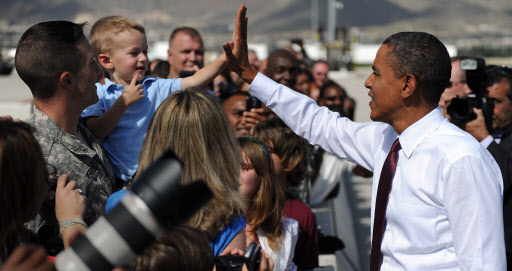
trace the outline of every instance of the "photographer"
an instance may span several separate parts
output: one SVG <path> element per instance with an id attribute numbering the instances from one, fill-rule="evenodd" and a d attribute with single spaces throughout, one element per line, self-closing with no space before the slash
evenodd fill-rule
<path id="1" fill-rule="evenodd" d="M 492 155 L 495 159 L 500 167 L 503 177 L 504 184 L 503 201 L 504 207 L 503 211 L 504 215 L 504 222 L 506 249 L 508 265 L 511 266 L 512 262 L 512 201 L 510 200 L 512 191 L 511 189 L 512 183 L 512 115 L 512 68 L 491 65 L 486 67 L 485 72 L 485 86 L 488 92 L 489 97 L 494 103 L 494 108 L 492 118 L 492 133 L 489 132 L 485 124 L 485 120 L 481 109 L 473 109 L 478 118 L 467 123 L 464 129 L 478 140 Z"/>
<path id="2" fill-rule="evenodd" d="M 449 105 L 452 99 L 456 97 L 456 96 L 463 97 L 471 93 L 471 89 L 467 86 L 466 72 L 460 68 L 461 60 L 465 56 L 457 56 L 451 58 L 451 65 L 452 65 L 450 82 L 448 87 L 446 87 L 440 99 L 439 104 L 443 111 L 443 113 L 449 120 L 450 118 L 448 114 L 447 115 L 446 109 Z"/>

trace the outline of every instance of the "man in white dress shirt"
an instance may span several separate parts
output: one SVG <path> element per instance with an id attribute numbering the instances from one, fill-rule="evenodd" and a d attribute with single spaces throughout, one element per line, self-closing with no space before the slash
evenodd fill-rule
<path id="1" fill-rule="evenodd" d="M 281 117 L 290 128 L 313 144 L 358 164 L 374 172 L 372 193 L 371 218 L 373 227 L 377 190 L 382 168 L 394 141 L 398 138 L 401 145 L 385 215 L 385 224 L 381 247 L 382 256 L 380 270 L 506 270 L 502 212 L 503 181 L 499 168 L 492 156 L 472 137 L 446 120 L 437 105 L 441 95 L 450 78 L 451 62 L 445 47 L 437 38 L 429 34 L 417 32 L 398 33 L 386 39 L 378 52 L 373 65 L 373 72 L 364 84 L 369 90 L 372 123 L 355 123 L 318 105 L 311 99 L 271 80 L 258 72 L 249 65 L 247 58 L 245 5 L 239 11 L 232 44 L 223 44 L 228 57 L 228 65 L 250 84 L 249 91 Z"/>

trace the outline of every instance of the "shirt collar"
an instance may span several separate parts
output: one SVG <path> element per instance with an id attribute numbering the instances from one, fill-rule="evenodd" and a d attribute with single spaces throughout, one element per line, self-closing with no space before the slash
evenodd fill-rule
<path id="1" fill-rule="evenodd" d="M 399 136 L 400 144 L 405 155 L 409 158 L 420 143 L 428 136 L 433 132 L 445 121 L 448 121 L 444 117 L 439 107 L 437 107 L 428 114 L 410 126 Z"/>
<path id="2" fill-rule="evenodd" d="M 114 90 L 115 88 L 116 90 L 119 86 L 123 86 L 122 85 L 118 85 L 111 81 L 111 80 L 107 78 L 103 79 L 105 80 L 104 89 L 105 89 L 109 90 L 111 86 L 115 86 Z M 143 83 L 141 84 L 145 84 L 148 81 L 155 81 L 156 79 L 156 78 L 149 76 L 145 76 L 143 79 Z M 123 87 L 124 89 L 124 86 Z"/>
<path id="3" fill-rule="evenodd" d="M 63 146 L 71 152 L 76 154 L 85 155 L 92 157 L 96 154 L 94 151 L 80 141 L 78 137 L 67 133 L 60 128 L 56 122 L 43 112 L 38 109 L 39 108 L 34 107 L 34 115 L 38 118 L 40 127 L 38 128 L 39 132 L 44 137 L 52 138 L 52 141 L 56 141 L 60 142 Z M 87 141 L 88 135 L 83 133 L 85 128 L 82 124 L 78 123 L 77 129 L 79 133 L 81 133 Z M 51 148 L 51 144 L 50 146 L 41 146 L 44 150 L 48 155 Z"/>

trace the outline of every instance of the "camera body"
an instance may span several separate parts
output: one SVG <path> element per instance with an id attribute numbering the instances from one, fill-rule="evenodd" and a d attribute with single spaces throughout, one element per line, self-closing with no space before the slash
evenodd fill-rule
<path id="1" fill-rule="evenodd" d="M 473 92 L 464 97 L 459 97 L 453 98 L 447 109 L 447 112 L 450 116 L 451 122 L 460 127 L 462 127 L 469 121 L 476 119 L 477 115 L 473 112 L 473 108 L 482 109 L 488 131 L 491 131 L 492 127 L 492 117 L 494 106 L 493 102 L 489 99 L 485 85 L 485 60 L 482 58 L 475 58 L 463 57 L 460 62 L 460 66 L 461 70 L 465 71 L 467 84 L 472 91 Z"/>
<path id="2" fill-rule="evenodd" d="M 231 255 L 219 256 L 215 259 L 216 271 L 241 271 L 245 263 L 249 271 L 255 271 L 259 270 L 260 262 L 261 258 L 260 254 L 261 248 L 256 242 L 252 242 L 248 247 L 244 256 L 240 255 Z"/>
<path id="3" fill-rule="evenodd" d="M 214 196 L 204 182 L 198 181 L 185 185 L 181 185 L 181 178 L 182 166 L 171 150 L 167 150 L 144 171 L 132 184 L 132 193 L 126 194 L 119 203 L 108 213 L 102 216 L 76 241 L 68 248 L 59 254 L 56 259 L 57 270 L 76 270 L 80 271 L 93 270 L 111 270 L 117 266 L 124 266 L 130 263 L 135 257 L 156 240 L 167 230 L 172 230 L 173 227 L 183 223 Z"/>
<path id="4" fill-rule="evenodd" d="M 256 98 L 257 97 L 251 96 L 247 96 L 246 101 L 246 111 L 249 111 L 253 108 L 261 108 L 262 106 L 262 105 L 261 101 Z"/>

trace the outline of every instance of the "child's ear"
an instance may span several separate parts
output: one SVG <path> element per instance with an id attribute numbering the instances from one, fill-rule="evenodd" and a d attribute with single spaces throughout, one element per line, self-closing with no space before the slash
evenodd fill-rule
<path id="1" fill-rule="evenodd" d="M 101 66 L 106 69 L 110 70 L 114 68 L 113 63 L 111 61 L 111 57 L 107 54 L 101 54 L 98 56 L 98 60 Z"/>

